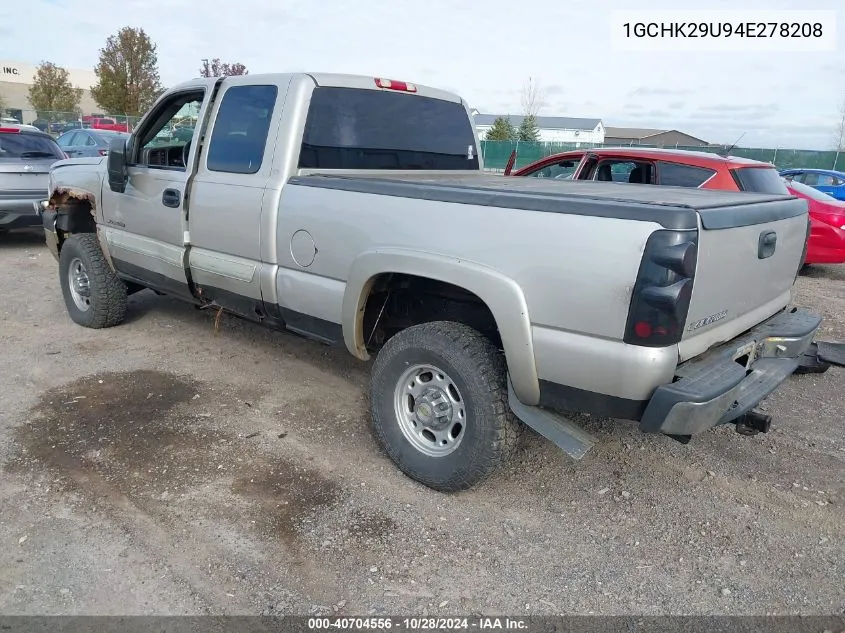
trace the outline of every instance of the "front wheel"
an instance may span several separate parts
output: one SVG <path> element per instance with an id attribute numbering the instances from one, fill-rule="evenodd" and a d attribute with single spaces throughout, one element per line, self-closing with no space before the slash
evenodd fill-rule
<path id="1" fill-rule="evenodd" d="M 127 292 L 125 284 L 121 281 L 110 267 L 103 254 L 96 235 L 91 233 L 72 235 L 63 244 L 59 260 L 60 281 L 64 300 L 71 319 L 76 323 L 85 327 L 97 329 L 115 326 L 122 322 L 125 316 L 127 304 Z"/>
<path id="2" fill-rule="evenodd" d="M 463 324 L 443 321 L 414 326 L 395 334 L 381 350 L 374 364 L 371 383 L 371 409 L 374 432 L 379 444 L 406 475 L 438 491 L 453 492 L 470 488 L 490 475 L 516 446 L 520 424 L 507 406 L 506 371 L 503 355 L 479 332 Z"/>

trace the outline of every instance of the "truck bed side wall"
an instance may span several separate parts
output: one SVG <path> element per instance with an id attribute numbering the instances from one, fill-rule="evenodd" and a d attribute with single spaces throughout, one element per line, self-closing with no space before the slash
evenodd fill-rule
<path id="1" fill-rule="evenodd" d="M 345 282 L 360 256 L 389 248 L 392 257 L 384 257 L 384 270 L 367 269 L 374 272 L 393 272 L 402 250 L 408 260 L 435 256 L 452 264 L 457 280 L 463 266 L 488 268 L 490 288 L 467 288 L 480 296 L 506 292 L 505 279 L 524 292 L 524 302 L 491 307 L 499 325 L 509 364 L 521 362 L 521 355 L 539 353 L 533 361 L 539 379 L 635 400 L 646 399 L 656 383 L 670 381 L 678 358 L 676 347 L 654 350 L 621 343 L 633 286 L 647 237 L 661 226 L 647 222 L 429 201 L 288 184 L 282 191 L 276 249 L 280 267 L 276 286 L 281 308 L 343 324 L 345 295 L 359 296 L 361 280 L 355 278 L 353 287 Z M 312 242 L 316 251 L 312 264 L 300 267 L 291 255 Z M 518 313 L 525 327 L 515 327 L 514 313 Z M 652 370 L 635 372 L 645 363 Z M 347 347 L 356 347 L 345 333 Z"/>

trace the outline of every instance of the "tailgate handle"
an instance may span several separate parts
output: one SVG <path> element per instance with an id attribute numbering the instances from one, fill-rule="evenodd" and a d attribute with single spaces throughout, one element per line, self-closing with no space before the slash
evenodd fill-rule
<path id="1" fill-rule="evenodd" d="M 776 249 L 777 235 L 775 231 L 765 231 L 760 234 L 758 242 L 758 259 L 764 259 L 773 255 Z"/>

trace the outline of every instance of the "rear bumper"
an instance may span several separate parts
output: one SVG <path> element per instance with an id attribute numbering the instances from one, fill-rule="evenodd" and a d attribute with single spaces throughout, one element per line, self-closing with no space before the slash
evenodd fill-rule
<path id="1" fill-rule="evenodd" d="M 40 226 L 42 222 L 40 214 L 42 201 L 46 199 L 46 195 L 35 198 L 11 199 L 0 199 L 0 229 L 7 229 Z"/>
<path id="2" fill-rule="evenodd" d="M 659 387 L 651 397 L 640 421 L 640 427 L 643 432 L 676 435 L 693 435 L 718 425 L 732 422 L 755 407 L 797 369 L 801 355 L 809 349 L 821 321 L 820 316 L 796 309 L 781 312 L 735 339 L 678 366 L 675 382 Z"/>

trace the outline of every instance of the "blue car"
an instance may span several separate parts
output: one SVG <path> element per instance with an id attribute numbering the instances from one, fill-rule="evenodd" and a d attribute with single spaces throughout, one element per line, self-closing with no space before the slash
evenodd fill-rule
<path id="1" fill-rule="evenodd" d="M 788 169 L 780 171 L 780 175 L 789 180 L 794 180 L 814 188 L 831 196 L 839 200 L 845 201 L 845 172 L 833 170 L 817 169 Z"/>
<path id="2" fill-rule="evenodd" d="M 83 129 L 73 129 L 62 134 L 56 141 L 63 151 L 71 158 L 80 157 L 89 157 L 106 156 L 112 139 L 117 138 L 129 138 L 127 133 L 105 130 Z"/>

